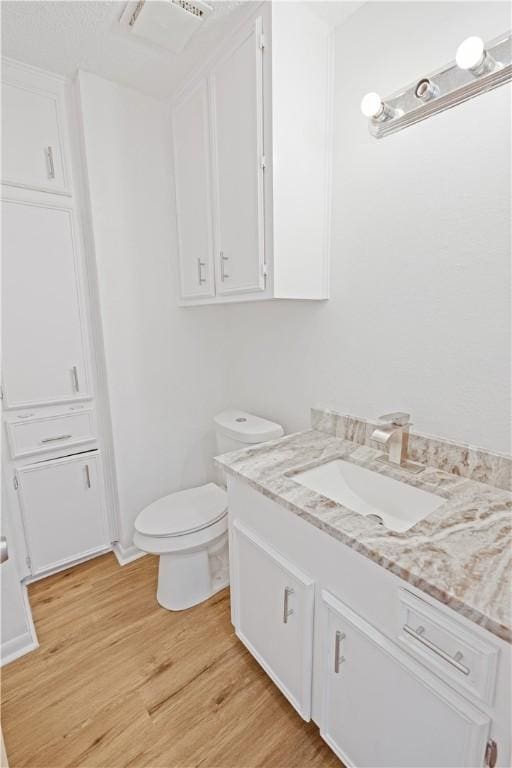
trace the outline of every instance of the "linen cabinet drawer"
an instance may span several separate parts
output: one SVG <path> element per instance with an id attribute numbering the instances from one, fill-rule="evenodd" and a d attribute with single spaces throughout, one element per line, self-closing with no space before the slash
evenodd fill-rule
<path id="1" fill-rule="evenodd" d="M 90 442 L 95 440 L 92 409 L 77 413 L 67 413 L 60 415 L 45 416 L 24 421 L 17 421 L 11 420 L 6 423 L 11 453 L 13 458 L 24 456 L 61 448 L 68 448 Z"/>
<path id="2" fill-rule="evenodd" d="M 468 692 L 487 703 L 492 703 L 494 691 L 498 658 L 498 648 L 484 641 L 456 620 L 449 617 L 426 602 L 405 590 L 399 590 L 400 620 L 398 639 L 402 646 L 432 671 L 448 683 Z"/>

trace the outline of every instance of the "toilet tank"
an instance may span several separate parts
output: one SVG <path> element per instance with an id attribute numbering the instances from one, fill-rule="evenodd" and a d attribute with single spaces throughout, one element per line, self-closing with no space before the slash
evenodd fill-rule
<path id="1" fill-rule="evenodd" d="M 214 417 L 214 421 L 216 433 L 217 449 L 218 455 L 281 437 L 284 433 L 282 426 L 276 423 L 243 411 L 233 410 L 226 410 Z"/>

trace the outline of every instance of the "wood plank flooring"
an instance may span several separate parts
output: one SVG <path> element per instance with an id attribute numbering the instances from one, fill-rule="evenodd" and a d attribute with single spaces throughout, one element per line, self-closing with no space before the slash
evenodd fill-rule
<path id="1" fill-rule="evenodd" d="M 179 768 L 344 768 L 320 737 L 316 725 L 303 721 L 237 639 L 229 619 L 229 590 L 222 591 L 203 604 L 184 612 L 172 613 L 160 608 L 155 599 L 158 560 L 150 555 L 121 568 L 111 553 L 35 583 L 28 589 L 41 648 L 2 669 L 2 724 L 10 768 L 113 768 L 122 767 Z"/>

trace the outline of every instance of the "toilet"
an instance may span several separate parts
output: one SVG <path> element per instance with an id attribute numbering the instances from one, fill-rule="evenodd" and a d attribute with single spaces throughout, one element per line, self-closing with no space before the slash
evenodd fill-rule
<path id="1" fill-rule="evenodd" d="M 204 601 L 229 583 L 228 551 L 227 492 L 218 485 L 210 482 L 204 485 L 176 492 L 158 499 L 142 510 L 135 521 L 134 545 L 144 552 L 159 555 L 157 602 L 168 610 L 183 610 Z M 226 410 L 214 417 L 218 455 L 281 437 L 285 433 L 280 425 L 257 416 L 239 410 Z M 225 478 L 222 474 L 219 479 L 225 486 Z"/>

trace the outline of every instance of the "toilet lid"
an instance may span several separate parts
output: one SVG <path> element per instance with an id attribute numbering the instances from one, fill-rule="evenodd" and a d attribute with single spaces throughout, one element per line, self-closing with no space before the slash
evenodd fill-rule
<path id="1" fill-rule="evenodd" d="M 212 482 L 202 486 L 173 493 L 157 500 L 141 511 L 135 521 L 135 530 L 142 534 L 152 536 L 178 536 L 197 531 L 209 526 L 221 519 L 227 512 L 227 493 Z"/>

